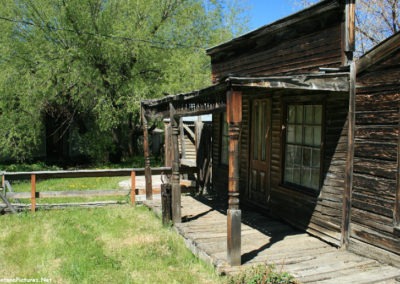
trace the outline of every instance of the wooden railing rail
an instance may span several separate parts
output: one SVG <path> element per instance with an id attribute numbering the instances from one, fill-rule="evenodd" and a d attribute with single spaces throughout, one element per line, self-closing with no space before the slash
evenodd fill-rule
<path id="1" fill-rule="evenodd" d="M 134 205 L 136 201 L 136 176 L 141 176 L 145 175 L 145 168 L 126 168 L 124 169 L 112 169 L 90 170 L 57 171 L 44 171 L 22 172 L 0 172 L 2 176 L 2 184 L 1 184 L 7 198 L 19 199 L 30 198 L 31 200 L 31 211 L 36 212 L 36 198 L 77 197 L 115 196 L 125 196 L 130 195 L 130 202 Z M 50 191 L 38 192 L 36 188 L 36 183 L 37 179 L 70 178 L 99 177 L 117 177 L 120 176 L 130 176 L 131 180 L 131 186 L 130 190 L 106 190 L 62 191 Z M 31 187 L 31 192 L 6 192 L 6 183 L 13 180 L 19 180 L 30 179 Z M 160 167 L 158 168 L 152 168 L 152 174 L 171 174 L 171 167 Z"/>

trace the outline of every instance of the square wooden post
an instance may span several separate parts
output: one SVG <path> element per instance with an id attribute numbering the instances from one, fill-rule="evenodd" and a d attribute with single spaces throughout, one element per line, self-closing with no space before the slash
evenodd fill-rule
<path id="1" fill-rule="evenodd" d="M 227 94 L 227 118 L 229 134 L 229 184 L 228 193 L 229 199 L 228 203 L 227 224 L 227 259 L 229 264 L 233 266 L 241 265 L 241 211 L 239 208 L 239 144 L 242 116 L 242 92 L 231 90 Z"/>
<path id="2" fill-rule="evenodd" d="M 31 174 L 31 212 L 35 212 L 36 208 L 36 176 L 35 174 Z"/>
<path id="3" fill-rule="evenodd" d="M 131 190 L 130 197 L 131 199 L 131 203 L 134 207 L 136 200 L 136 191 L 135 193 L 136 185 L 136 175 L 135 171 L 131 171 Z"/>
<path id="4" fill-rule="evenodd" d="M 142 106 L 141 113 L 142 122 L 143 130 L 143 146 L 145 162 L 145 180 L 146 196 L 146 200 L 151 200 L 153 199 L 152 192 L 152 177 L 150 161 L 149 139 L 148 134 L 148 125 L 147 120 L 145 116 L 145 111 L 143 107 Z"/>
<path id="5" fill-rule="evenodd" d="M 181 222 L 181 192 L 180 183 L 179 160 L 179 132 L 180 134 L 178 118 L 175 115 L 175 110 L 174 106 L 170 103 L 170 119 L 171 133 L 172 155 L 172 179 L 171 183 L 172 191 L 172 220 L 174 224 Z"/>

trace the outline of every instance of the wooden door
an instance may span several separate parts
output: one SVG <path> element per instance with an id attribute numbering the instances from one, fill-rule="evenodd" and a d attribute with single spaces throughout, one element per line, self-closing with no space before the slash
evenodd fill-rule
<path id="1" fill-rule="evenodd" d="M 252 101 L 251 128 L 251 137 L 250 158 L 249 197 L 250 201 L 254 202 L 262 206 L 267 206 L 269 201 L 270 193 L 270 167 L 271 123 L 271 103 L 270 99 L 256 99 Z"/>

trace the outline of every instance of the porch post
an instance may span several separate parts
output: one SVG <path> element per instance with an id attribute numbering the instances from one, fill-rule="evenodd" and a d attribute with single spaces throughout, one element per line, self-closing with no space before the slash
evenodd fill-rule
<path id="1" fill-rule="evenodd" d="M 148 125 L 147 120 L 144 113 L 144 109 L 142 106 L 141 113 L 142 122 L 143 130 L 143 146 L 144 150 L 145 166 L 145 176 L 146 200 L 152 200 L 152 178 L 150 162 L 149 139 L 148 141 Z"/>
<path id="2" fill-rule="evenodd" d="M 345 36 L 346 34 L 345 42 L 346 64 L 350 66 L 349 89 L 348 123 L 348 132 L 347 151 L 346 160 L 345 183 L 343 194 L 342 214 L 341 235 L 341 247 L 347 249 L 349 248 L 350 238 L 351 216 L 353 181 L 355 141 L 355 112 L 356 80 L 356 65 L 353 59 L 353 53 L 355 49 L 355 0 L 346 0 L 346 29 Z"/>
<path id="3" fill-rule="evenodd" d="M 227 118 L 229 133 L 229 184 L 228 193 L 229 199 L 228 203 L 227 224 L 227 259 L 229 264 L 233 266 L 241 265 L 241 211 L 239 208 L 239 140 L 241 127 L 242 113 L 242 92 L 231 90 L 227 92 Z"/>
<path id="4" fill-rule="evenodd" d="M 181 191 L 180 184 L 179 161 L 179 124 L 178 119 L 175 115 L 175 110 L 174 106 L 170 102 L 170 119 L 171 135 L 172 153 L 173 151 L 172 160 L 172 179 L 171 183 L 172 191 L 172 220 L 174 224 L 181 223 Z"/>

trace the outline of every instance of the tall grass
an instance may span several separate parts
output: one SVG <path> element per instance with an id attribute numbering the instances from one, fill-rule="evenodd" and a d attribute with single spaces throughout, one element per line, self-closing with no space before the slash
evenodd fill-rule
<path id="1" fill-rule="evenodd" d="M 154 214 L 142 206 L 132 207 L 128 205 L 122 205 L 115 207 L 88 209 L 74 209 L 54 211 L 40 211 L 34 214 L 26 213 L 15 215 L 5 215 L 0 217 L 0 224 L 2 229 L 0 233 L 0 278 L 29 278 L 39 279 L 44 278 L 51 279 L 53 283 L 219 283 L 223 280 L 217 276 L 212 268 L 196 258 L 187 250 L 181 238 L 172 230 L 162 226 Z"/>

